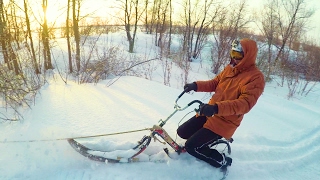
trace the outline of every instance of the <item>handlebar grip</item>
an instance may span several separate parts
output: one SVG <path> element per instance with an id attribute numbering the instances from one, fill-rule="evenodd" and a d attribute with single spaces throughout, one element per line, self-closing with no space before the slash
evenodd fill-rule
<path id="1" fill-rule="evenodd" d="M 184 90 L 178 97 L 178 99 L 181 98 L 184 93 L 187 92 L 188 88 L 184 89 Z"/>
<path id="2" fill-rule="evenodd" d="M 198 114 L 200 111 L 200 106 L 204 104 L 204 103 L 199 100 L 195 100 L 191 102 L 187 105 L 190 106 L 195 103 L 199 103 L 199 108 L 198 109 L 196 108 L 195 110 Z"/>
<path id="3" fill-rule="evenodd" d="M 204 103 L 199 100 L 194 100 L 192 101 L 187 105 L 190 106 L 195 103 L 199 103 L 199 105 L 202 105 Z"/>

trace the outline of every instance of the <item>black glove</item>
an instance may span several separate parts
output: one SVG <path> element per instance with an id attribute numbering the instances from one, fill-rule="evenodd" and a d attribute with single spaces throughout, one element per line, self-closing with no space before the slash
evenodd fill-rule
<path id="1" fill-rule="evenodd" d="M 185 84 L 184 89 L 185 90 L 187 91 L 185 92 L 190 92 L 192 90 L 197 91 L 197 86 L 196 82 L 192 82 L 194 83 Z"/>
<path id="2" fill-rule="evenodd" d="M 218 113 L 218 105 L 214 104 L 215 105 L 203 104 L 200 106 L 200 115 L 209 116 L 213 116 L 213 115 Z"/>

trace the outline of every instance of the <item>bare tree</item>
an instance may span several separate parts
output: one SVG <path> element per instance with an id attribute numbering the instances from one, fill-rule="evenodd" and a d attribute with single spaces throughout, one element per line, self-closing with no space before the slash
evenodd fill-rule
<path id="1" fill-rule="evenodd" d="M 167 50 L 168 48 L 168 52 L 169 56 L 171 53 L 171 49 L 172 33 L 172 26 L 173 22 L 172 22 L 173 20 L 172 19 L 173 9 L 172 4 L 172 0 L 169 0 L 169 30 L 168 45 Z"/>
<path id="2" fill-rule="evenodd" d="M 7 65 L 10 70 L 13 68 L 10 62 L 11 61 L 9 55 L 9 51 L 7 46 L 11 44 L 10 43 L 9 40 L 10 34 L 7 33 L 6 20 L 6 13 L 5 15 L 3 0 L 1 0 L 0 3 L 0 35 L 1 47 L 3 55 L 4 61 Z"/>
<path id="3" fill-rule="evenodd" d="M 80 0 L 72 0 L 72 9 L 73 27 L 74 36 L 76 48 L 76 55 L 75 60 L 76 58 L 76 64 L 77 70 L 79 73 L 80 69 L 80 37 L 79 26 L 79 22 L 80 4 Z"/>
<path id="4" fill-rule="evenodd" d="M 199 57 L 204 44 L 206 43 L 209 32 L 210 27 L 212 23 L 215 19 L 217 14 L 216 13 L 218 8 L 213 10 L 214 0 L 197 1 L 185 0 L 182 5 L 183 7 L 183 22 L 182 23 L 185 28 L 182 43 L 183 51 L 187 53 L 187 59 L 190 61 Z M 220 6 L 216 4 L 218 6 Z"/>
<path id="5" fill-rule="evenodd" d="M 277 23 L 277 19 L 275 10 L 279 5 L 277 0 L 269 0 L 265 6 L 264 7 L 263 15 L 261 17 L 261 26 L 262 24 L 261 30 L 266 39 L 267 49 L 267 53 L 264 54 L 265 57 L 267 57 L 267 68 L 265 76 L 266 76 L 266 80 L 269 81 L 270 79 L 271 70 L 272 64 L 272 60 L 274 52 L 272 48 L 274 44 L 280 40 L 278 40 L 277 31 L 278 28 Z"/>
<path id="6" fill-rule="evenodd" d="M 275 67 L 280 59 L 281 61 L 281 54 L 284 50 L 286 46 L 290 46 L 292 42 L 292 40 L 296 40 L 302 37 L 298 36 L 303 32 L 305 27 L 308 20 L 313 14 L 313 10 L 307 9 L 306 1 L 302 0 L 294 0 L 286 1 L 282 0 L 281 3 L 283 8 L 281 9 L 277 9 L 277 17 L 279 29 L 279 33 L 281 41 L 279 46 L 278 47 L 278 51 L 274 61 L 274 65 Z M 284 63 L 280 62 L 280 68 L 283 68 Z"/>
<path id="7" fill-rule="evenodd" d="M 23 40 L 30 41 L 33 46 L 33 43 L 31 33 L 31 28 L 29 18 L 29 11 L 26 1 L 23 1 L 24 8 L 20 8 L 14 1 L 9 1 L 8 6 L 5 7 L 2 0 L 0 0 L 0 30 L 1 46 L 4 57 L 4 63 L 0 60 L 0 95 L 4 103 L 2 104 L 7 111 L 6 114 L 0 114 L 0 119 L 5 120 L 16 120 L 22 117 L 18 110 L 22 106 L 26 107 L 29 106 L 38 90 L 40 86 L 39 75 L 40 71 L 35 56 L 35 50 L 31 51 L 26 41 L 25 46 L 19 45 Z M 25 37 L 28 39 L 23 39 L 18 27 L 18 23 L 21 26 L 27 26 Z M 26 51 L 31 54 L 31 64 L 27 55 L 29 54 L 18 53 L 24 50 L 28 50 Z M 25 17 L 18 16 L 17 10 L 21 10 L 25 11 Z M 9 117 L 13 114 L 13 118 Z"/>
<path id="8" fill-rule="evenodd" d="M 138 24 L 145 10 L 145 6 L 141 5 L 141 1 L 137 0 L 124 0 L 124 2 L 121 2 L 120 9 L 123 10 L 124 15 L 123 19 L 120 19 L 123 21 L 127 37 L 127 39 L 129 43 L 129 52 L 132 53 L 133 53 L 134 49 L 134 46 L 137 32 Z M 132 26 L 133 24 L 133 31 L 131 30 Z"/>
<path id="9" fill-rule="evenodd" d="M 71 50 L 70 35 L 70 20 L 69 20 L 71 0 L 68 0 L 67 7 L 66 25 L 66 37 L 67 41 L 68 53 L 68 61 L 69 73 L 72 73 L 73 71 L 72 54 Z"/>
<path id="10" fill-rule="evenodd" d="M 182 59 L 184 60 L 191 61 L 191 51 L 192 47 L 191 40 L 191 26 L 192 28 L 191 21 L 192 21 L 191 17 L 192 11 L 191 0 L 185 0 L 183 5 L 184 15 L 184 23 L 183 23 L 185 30 L 183 35 L 182 46 L 182 52 L 184 52 L 186 57 Z"/>
<path id="11" fill-rule="evenodd" d="M 144 23 L 145 25 L 145 29 L 146 33 L 150 32 L 148 31 L 150 23 L 149 25 L 148 9 L 149 5 L 149 0 L 145 0 L 145 10 L 146 8 L 145 15 Z"/>
<path id="12" fill-rule="evenodd" d="M 27 33 L 30 43 L 31 57 L 34 69 L 36 74 L 40 74 L 40 71 L 38 63 L 36 58 L 36 54 L 35 52 L 33 40 L 31 27 L 29 18 L 28 9 L 28 4 L 27 0 L 25 0 L 23 1 L 24 5 L 24 10 L 26 23 L 27 29 Z"/>
<path id="13" fill-rule="evenodd" d="M 51 55 L 50 51 L 49 40 L 50 40 L 48 27 L 47 20 L 47 14 L 48 2 L 47 0 L 43 0 L 42 4 L 43 10 L 43 14 L 44 18 L 43 20 L 42 41 L 43 45 L 44 59 L 44 66 L 45 70 L 52 69 L 53 69 L 52 63 L 51 60 Z"/>
<path id="14" fill-rule="evenodd" d="M 165 32 L 168 27 L 167 22 L 167 13 L 169 5 L 169 1 L 163 1 L 159 0 L 158 6 L 157 8 L 156 31 L 155 45 L 158 46 L 162 46 L 164 35 Z M 159 33 L 159 38 L 158 36 Z"/>
<path id="15" fill-rule="evenodd" d="M 245 31 L 246 25 L 252 20 L 246 16 L 246 1 L 241 1 L 240 4 L 234 3 L 230 4 L 226 7 L 222 8 L 218 16 L 219 16 L 218 21 L 214 23 L 212 28 L 214 37 L 214 41 L 212 47 L 212 71 L 215 75 L 220 71 L 223 66 L 229 62 L 230 58 L 229 51 L 230 53 L 230 48 L 232 40 L 236 38 L 240 38 L 241 31 Z M 231 12 L 229 11 L 230 7 L 231 8 L 235 9 Z"/>
<path id="16" fill-rule="evenodd" d="M 220 6 L 217 2 L 215 5 L 213 0 L 205 0 L 203 5 L 199 7 L 201 12 L 197 18 L 196 16 L 195 24 L 199 24 L 198 26 L 194 26 L 193 33 L 194 35 L 195 33 L 195 40 L 193 49 L 192 58 L 197 59 L 199 56 L 204 46 L 207 42 L 207 38 L 209 33 L 210 33 L 210 27 L 212 24 L 216 19 L 221 10 Z M 211 9 L 214 5 L 215 9 Z"/>
<path id="17" fill-rule="evenodd" d="M 313 42 L 310 42 L 309 45 L 305 44 L 302 44 L 303 48 L 301 53 L 303 57 L 302 61 L 303 67 L 299 67 L 300 70 L 303 70 L 303 75 L 305 82 L 301 91 L 300 94 L 306 96 L 315 86 L 320 80 L 320 58 L 319 60 L 320 54 L 320 47 L 315 44 L 317 43 Z M 309 86 L 313 81 L 313 85 Z"/>
<path id="18" fill-rule="evenodd" d="M 154 30 L 155 28 L 154 27 L 156 23 L 157 6 L 159 0 L 155 0 L 152 2 L 151 2 L 148 0 L 146 0 L 145 7 L 145 20 L 144 20 L 146 31 L 147 34 L 151 34 L 156 30 Z"/>
<path id="19" fill-rule="evenodd" d="M 303 0 L 292 0 L 288 1 L 282 0 L 280 4 L 283 6 L 279 6 L 276 10 L 277 15 L 277 19 L 280 32 L 279 31 L 280 38 L 282 41 L 275 59 L 275 63 L 278 61 L 282 51 L 283 51 L 285 47 L 287 42 L 296 30 L 297 31 L 301 31 L 303 27 L 307 21 L 313 14 L 315 12 L 306 9 L 306 2 Z"/>
<path id="20" fill-rule="evenodd" d="M 291 82 L 287 84 L 292 86 L 292 75 L 296 74 L 296 78 L 300 79 L 298 74 L 297 76 L 296 72 L 289 72 L 297 69 L 293 67 L 292 68 L 292 64 L 299 65 L 302 58 L 300 56 L 294 57 L 289 49 L 293 49 L 298 52 L 303 37 L 303 33 L 305 32 L 307 23 L 309 18 L 313 15 L 314 11 L 307 8 L 307 3 L 303 0 L 268 0 L 266 4 L 263 8 L 264 9 L 260 15 L 261 32 L 266 40 L 267 44 L 267 48 L 260 49 L 267 52 L 262 54 L 264 54 L 267 61 L 266 79 L 267 81 L 271 80 L 270 76 L 273 74 L 277 74 L 280 75 L 282 80 L 279 85 L 283 86 L 285 79 Z M 294 94 L 293 92 L 294 90 L 290 87 L 292 91 L 289 95 L 290 98 Z"/>

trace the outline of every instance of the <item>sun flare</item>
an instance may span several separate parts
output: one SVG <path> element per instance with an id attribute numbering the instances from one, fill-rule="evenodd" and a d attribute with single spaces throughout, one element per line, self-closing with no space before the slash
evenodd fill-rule
<path id="1" fill-rule="evenodd" d="M 53 7 L 55 6 L 48 8 L 46 14 L 47 22 L 50 24 L 60 24 L 64 22 L 65 22 L 66 17 L 64 17 L 57 7 Z"/>

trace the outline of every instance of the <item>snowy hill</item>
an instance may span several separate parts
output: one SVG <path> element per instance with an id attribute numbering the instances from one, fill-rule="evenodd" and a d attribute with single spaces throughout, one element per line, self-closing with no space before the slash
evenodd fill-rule
<path id="1" fill-rule="evenodd" d="M 75 152 L 66 141 L 10 142 L 15 141 L 44 140 L 117 132 L 146 128 L 156 124 L 159 119 L 167 117 L 173 110 L 173 102 L 182 90 L 164 86 L 158 83 L 134 77 L 123 77 L 111 87 L 107 87 L 102 83 L 95 85 L 80 85 L 71 83 L 67 85 L 55 82 L 43 88 L 36 104 L 31 111 L 26 112 L 24 121 L 18 124 L 8 123 L 1 126 L 1 141 L 0 145 L 2 152 L 0 170 L 0 179 L 211 179 L 218 176 L 219 172 L 208 165 L 191 157 L 181 160 L 169 160 L 165 163 L 108 164 L 94 162 L 87 159 Z M 302 103 L 298 100 L 292 101 L 282 98 L 281 89 L 268 85 L 264 93 L 253 110 L 246 116 L 241 126 L 234 136 L 235 141 L 232 145 L 234 162 L 230 168 L 228 179 L 314 179 L 320 176 L 318 164 L 320 157 L 320 126 L 319 119 L 320 111 L 315 105 L 319 105 L 319 101 L 311 101 Z M 131 133 L 132 134 L 86 139 L 97 148 L 107 148 L 106 141 L 113 141 L 118 143 L 135 142 L 148 132 Z M 180 120 L 187 112 L 192 111 L 192 107 L 184 112 L 180 112 L 166 124 L 165 128 L 171 136 L 175 138 L 175 130 Z M 193 93 L 193 95 L 185 94 L 178 103 L 185 104 L 193 100 L 202 98 L 204 94 Z M 163 145 L 151 142 L 151 146 L 162 148 Z M 177 142 L 184 143 L 179 138 Z"/>
<path id="2" fill-rule="evenodd" d="M 142 180 L 155 179 L 168 180 L 179 179 L 183 180 L 206 179 L 216 179 L 221 176 L 220 172 L 209 165 L 186 154 L 180 159 L 168 159 L 166 163 L 154 162 L 149 162 L 126 164 L 108 164 L 91 161 L 77 153 L 66 141 L 61 139 L 83 136 L 120 132 L 148 128 L 170 115 L 173 111 L 174 102 L 182 90 L 181 82 L 172 83 L 172 87 L 165 86 L 160 82 L 161 77 L 155 77 L 152 81 L 141 78 L 129 76 L 124 76 L 107 88 L 108 79 L 97 84 L 84 84 L 80 85 L 70 80 L 66 85 L 58 78 L 54 78 L 45 86 L 41 90 L 32 109 L 27 109 L 23 111 L 24 120 L 20 122 L 3 122 L 0 126 L 0 148 L 2 152 L 0 159 L 0 179 L 69 179 L 74 180 L 83 179 Z M 320 177 L 320 168 L 318 164 L 320 160 L 320 101 L 319 84 L 314 93 L 310 93 L 307 97 L 294 98 L 289 101 L 286 97 L 287 91 L 286 87 L 280 87 L 273 83 L 268 83 L 263 94 L 254 108 L 247 114 L 233 137 L 235 141 L 231 144 L 233 161 L 227 180 L 266 179 L 293 180 L 308 179 L 312 180 Z M 135 133 L 84 139 L 79 140 L 96 149 L 107 149 L 114 145 L 125 147 L 141 139 L 142 135 L 149 135 L 148 130 Z M 163 126 L 169 134 L 175 139 L 177 126 L 195 114 L 193 112 L 194 107 L 190 107 L 184 111 L 178 113 Z M 182 107 L 196 99 L 206 102 L 210 96 L 205 93 L 191 93 L 183 95 L 179 102 Z M 208 78 L 205 67 L 201 68 L 195 63 L 189 78 L 195 80 Z M 150 148 L 161 151 L 166 145 L 151 141 Z M 177 138 L 177 142 L 183 144 L 184 140 Z M 178 79 L 179 75 L 172 75 L 173 79 Z"/>

